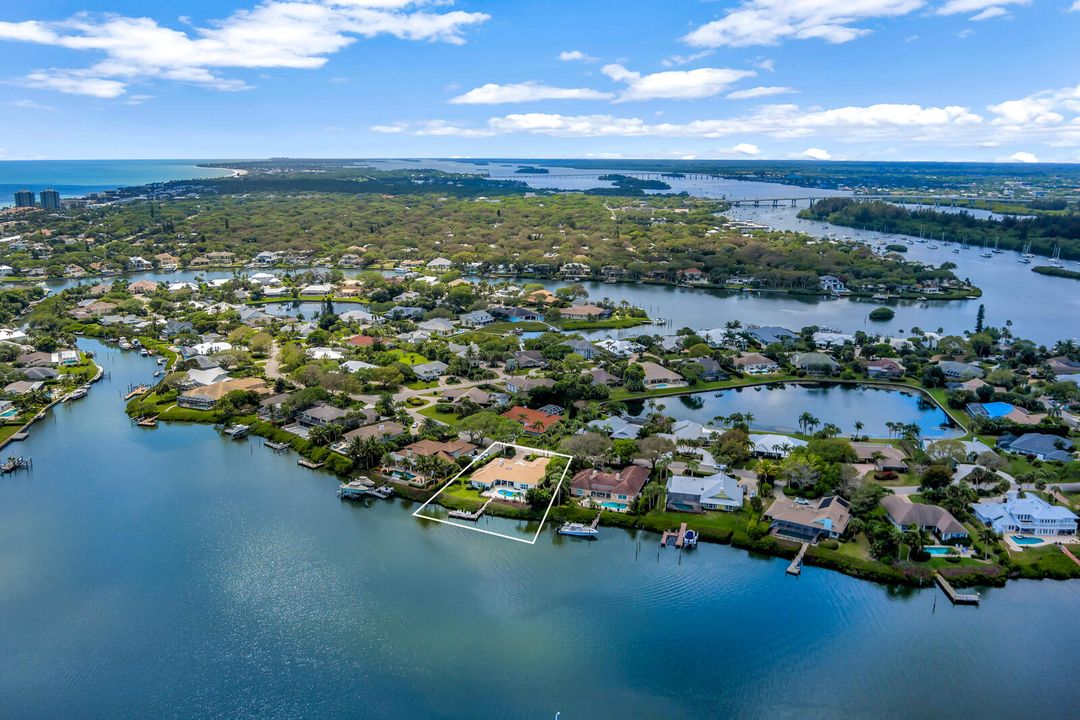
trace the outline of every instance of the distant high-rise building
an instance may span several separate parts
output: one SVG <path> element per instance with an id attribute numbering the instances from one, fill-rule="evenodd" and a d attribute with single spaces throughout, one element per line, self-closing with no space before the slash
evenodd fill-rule
<path id="1" fill-rule="evenodd" d="M 28 190 L 15 191 L 15 203 L 16 207 L 35 207 L 35 192 Z"/>
<path id="2" fill-rule="evenodd" d="M 40 203 L 42 208 L 48 210 L 59 210 L 61 207 L 60 193 L 53 189 L 46 189 L 40 192 Z"/>

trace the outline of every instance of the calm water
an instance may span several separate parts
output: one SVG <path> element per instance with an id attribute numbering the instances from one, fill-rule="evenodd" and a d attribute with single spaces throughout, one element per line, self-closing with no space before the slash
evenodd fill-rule
<path id="1" fill-rule="evenodd" d="M 46 188 L 57 189 L 63 198 L 82 196 L 92 192 L 165 181 L 225 176 L 232 173 L 228 170 L 217 168 L 200 168 L 195 166 L 200 160 L 50 160 L 46 161 L 0 161 L 0 208 L 14 204 L 13 194 L 18 190 L 28 189 L 38 192 Z"/>
<path id="2" fill-rule="evenodd" d="M 150 361 L 106 349 L 100 357 L 112 374 L 84 400 L 60 408 L 13 451 L 34 457 L 34 471 L 0 479 L 0 707 L 4 718 L 290 718 L 369 717 L 524 718 L 683 717 L 806 718 L 1014 717 L 1016 706 L 1035 716 L 1066 717 L 1080 699 L 1071 668 L 1074 652 L 1064 638 L 1080 636 L 1080 583 L 1022 582 L 987 591 L 982 608 L 952 608 L 936 590 L 898 592 L 811 567 L 797 580 L 784 576 L 785 563 L 721 546 L 704 546 L 691 553 L 657 552 L 657 536 L 605 529 L 597 542 L 567 541 L 548 532 L 532 547 L 415 520 L 400 506 L 342 504 L 334 495 L 336 482 L 252 443 L 224 440 L 206 426 L 131 427 L 120 412 L 122 389 L 152 373 Z"/>
<path id="3" fill-rule="evenodd" d="M 833 423 L 845 434 L 853 434 L 856 420 L 865 423 L 862 432 L 873 437 L 889 437 L 889 432 L 885 422 L 917 423 L 924 437 L 951 435 L 951 431 L 941 426 L 950 421 L 942 409 L 915 394 L 879 388 L 841 385 L 803 385 L 787 384 L 697 393 L 693 395 L 655 399 L 665 414 L 680 420 L 686 419 L 706 424 L 718 415 L 728 416 L 734 413 L 753 413 L 753 429 L 789 433 L 798 431 L 798 416 L 806 410 L 822 423 Z M 640 402 L 630 405 L 631 413 L 638 413 L 643 406 Z"/>

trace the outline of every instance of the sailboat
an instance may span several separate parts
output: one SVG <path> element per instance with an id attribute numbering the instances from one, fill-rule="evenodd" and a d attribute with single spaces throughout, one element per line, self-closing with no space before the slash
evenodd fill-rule
<path id="1" fill-rule="evenodd" d="M 984 251 L 981 253 L 981 257 L 987 258 L 991 258 L 993 253 L 988 250 L 988 240 L 984 240 Z"/>
<path id="2" fill-rule="evenodd" d="M 1061 249 L 1059 245 L 1055 245 L 1052 258 L 1049 263 L 1051 266 L 1060 268 L 1064 266 L 1060 258 Z"/>
<path id="3" fill-rule="evenodd" d="M 1029 240 L 1024 246 L 1022 250 L 1020 261 L 1021 263 L 1030 264 L 1034 256 L 1030 251 L 1031 244 Z"/>
<path id="4" fill-rule="evenodd" d="M 995 238 L 995 246 L 992 251 L 992 253 L 996 254 L 1000 254 L 1004 252 L 998 247 L 999 243 L 999 239 Z"/>

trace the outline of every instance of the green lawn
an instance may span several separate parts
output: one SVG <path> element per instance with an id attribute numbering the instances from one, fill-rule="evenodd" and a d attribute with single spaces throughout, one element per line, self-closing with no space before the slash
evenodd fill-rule
<path id="1" fill-rule="evenodd" d="M 8 424 L 0 425 L 0 442 L 4 442 L 20 430 L 23 425 L 21 422 L 16 424 Z"/>
<path id="2" fill-rule="evenodd" d="M 437 410 L 435 404 L 419 410 L 418 409 L 417 413 L 424 416 L 444 423 L 452 427 L 456 427 L 460 420 L 455 414 L 440 412 Z"/>
<path id="3" fill-rule="evenodd" d="M 438 381 L 417 381 L 412 383 L 407 383 L 404 387 L 414 390 L 420 390 L 438 387 Z"/>
<path id="4" fill-rule="evenodd" d="M 607 329 L 623 329 L 648 324 L 650 321 L 646 318 L 620 317 L 613 317 L 613 318 L 597 320 L 560 320 L 552 324 L 565 331 Z"/>
<path id="5" fill-rule="evenodd" d="M 411 366 L 419 364 L 427 363 L 428 359 L 418 353 L 412 352 L 406 352 L 400 349 L 393 349 L 388 352 L 394 361 L 401 362 L 407 365 Z"/>
<path id="6" fill-rule="evenodd" d="M 1059 579 L 1080 577 L 1080 567 L 1064 554 L 1056 545 L 1045 546 L 1026 549 L 1020 552 L 1009 552 L 1010 558 L 1023 577 L 1048 577 Z"/>

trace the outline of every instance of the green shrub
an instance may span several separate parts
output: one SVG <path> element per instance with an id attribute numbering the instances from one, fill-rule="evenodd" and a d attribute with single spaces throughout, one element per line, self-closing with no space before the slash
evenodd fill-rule
<path id="1" fill-rule="evenodd" d="M 828 539 L 820 543 L 820 546 L 825 549 L 832 550 L 837 550 L 839 547 L 839 542 L 834 539 Z"/>

